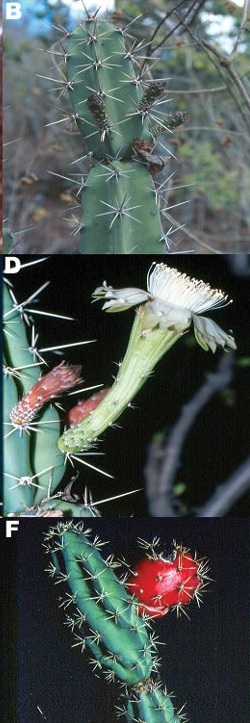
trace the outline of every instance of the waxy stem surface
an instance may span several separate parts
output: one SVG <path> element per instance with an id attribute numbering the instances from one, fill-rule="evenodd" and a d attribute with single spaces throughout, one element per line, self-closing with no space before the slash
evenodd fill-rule
<path id="1" fill-rule="evenodd" d="M 110 390 L 98 407 L 81 423 L 68 430 L 60 437 L 58 445 L 61 450 L 69 454 L 81 451 L 95 441 L 107 428 L 113 424 L 130 403 L 145 382 L 159 360 L 173 345 L 182 336 L 174 330 L 154 329 L 143 335 L 143 320 L 145 313 L 145 307 L 140 307 L 136 314 L 130 337 L 129 343 L 125 357 L 119 368 L 117 376 Z"/>

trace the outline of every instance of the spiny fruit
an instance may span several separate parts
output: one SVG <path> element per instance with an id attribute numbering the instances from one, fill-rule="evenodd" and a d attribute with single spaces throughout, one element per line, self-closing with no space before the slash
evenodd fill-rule
<path id="1" fill-rule="evenodd" d="M 68 410 L 66 417 L 66 422 L 68 426 L 74 426 L 79 423 L 84 419 L 98 406 L 109 390 L 108 386 L 104 388 L 94 394 L 86 400 L 79 401 L 75 406 Z"/>
<path id="2" fill-rule="evenodd" d="M 81 365 L 71 365 L 67 364 L 63 361 L 61 363 L 39 379 L 15 406 L 10 413 L 10 420 L 14 426 L 24 430 L 29 428 L 29 424 L 34 418 L 46 402 L 50 401 L 63 392 L 77 385 L 81 381 L 80 374 L 82 369 Z"/>
<path id="3" fill-rule="evenodd" d="M 207 574 L 208 568 L 206 560 L 196 560 L 196 555 L 192 555 L 188 549 L 174 543 L 173 551 L 171 555 L 164 557 L 164 553 L 152 557 L 148 555 L 136 565 L 126 583 L 139 602 L 138 611 L 141 614 L 145 613 L 151 617 L 160 617 L 164 615 L 171 609 L 177 609 L 177 616 L 183 608 L 193 600 L 197 600 L 198 606 L 201 600 L 200 594 L 208 580 Z"/>

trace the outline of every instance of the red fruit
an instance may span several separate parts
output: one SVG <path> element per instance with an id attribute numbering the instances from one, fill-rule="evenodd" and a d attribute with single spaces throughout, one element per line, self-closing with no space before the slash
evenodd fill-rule
<path id="1" fill-rule="evenodd" d="M 176 608 L 178 613 L 182 606 L 187 605 L 195 598 L 199 604 L 199 599 L 198 592 L 204 585 L 205 572 L 204 561 L 197 561 L 188 551 L 180 546 L 176 546 L 173 551 L 173 555 L 166 559 L 162 556 L 152 558 L 147 557 L 139 562 L 127 582 L 130 592 L 135 595 L 139 602 L 138 610 L 139 614 L 145 613 L 153 617 L 160 617 L 166 614 L 170 608 Z"/>
<path id="2" fill-rule="evenodd" d="M 94 410 L 98 406 L 109 390 L 109 388 L 104 388 L 97 392 L 93 394 L 90 398 L 86 400 L 80 401 L 72 408 L 67 412 L 66 418 L 66 422 L 69 427 L 74 426 L 78 424 Z"/>
<path id="3" fill-rule="evenodd" d="M 63 361 L 61 363 L 39 379 L 13 409 L 11 412 L 10 417 L 12 424 L 21 428 L 26 428 L 46 402 L 52 400 L 62 392 L 78 384 L 81 380 L 80 375 L 82 368 L 80 365 L 70 365 Z"/>

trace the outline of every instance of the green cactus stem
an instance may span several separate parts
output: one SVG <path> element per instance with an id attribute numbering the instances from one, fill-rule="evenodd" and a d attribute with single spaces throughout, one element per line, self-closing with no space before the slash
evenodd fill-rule
<path id="1" fill-rule="evenodd" d="M 14 236 L 11 232 L 10 229 L 5 226 L 3 228 L 3 253 L 8 254 L 9 254 L 13 246 L 14 240 Z"/>
<path id="2" fill-rule="evenodd" d="M 39 430 L 41 448 L 43 452 L 41 456 L 38 446 L 28 433 L 22 433 L 21 428 L 12 424 L 11 419 L 11 413 L 17 406 L 20 398 L 26 394 L 34 383 L 39 379 L 41 372 L 40 364 L 34 363 L 33 356 L 30 348 L 25 321 L 21 319 L 20 310 L 14 302 L 7 283 L 4 288 L 4 330 L 5 334 L 3 394 L 4 400 L 3 422 L 5 431 L 4 442 L 5 483 L 4 488 L 4 514 L 20 513 L 34 503 L 35 496 L 42 493 L 45 497 L 50 483 L 52 493 L 64 474 L 64 461 L 62 456 L 56 452 L 56 442 L 60 433 L 60 425 L 59 414 L 55 408 L 49 413 L 50 429 L 48 434 L 47 424 L 43 425 L 43 421 L 48 422 L 48 410 L 43 411 L 35 428 Z"/>
<path id="3" fill-rule="evenodd" d="M 163 231 L 161 225 L 159 208 L 157 204 L 153 179 L 145 165 L 138 162 L 123 162 L 113 160 L 107 167 L 103 164 L 95 166 L 90 172 L 81 197 L 82 210 L 81 241 L 81 253 L 94 254 L 100 253 L 127 254 L 131 253 L 138 254 L 148 253 L 148 249 L 157 254 L 162 252 Z"/>
<path id="4" fill-rule="evenodd" d="M 36 357 L 31 338 L 32 318 L 30 311 L 25 309 L 29 304 L 19 304 L 16 300 L 11 286 L 6 283 L 4 287 L 3 307 L 4 333 L 3 423 L 4 427 L 4 515 L 14 515 L 37 516 L 57 510 L 59 515 L 70 516 L 99 516 L 97 510 L 88 501 L 80 503 L 79 498 L 57 491 L 65 473 L 65 457 L 59 449 L 57 444 L 62 425 L 58 409 L 53 402 L 54 397 L 79 382 L 80 367 L 62 363 L 44 375 L 44 362 L 40 354 Z M 32 297 L 36 296 L 44 287 L 43 285 Z"/>
<path id="5" fill-rule="evenodd" d="M 155 98 L 145 97 L 142 80 L 138 77 L 133 60 L 126 46 L 124 32 L 105 21 L 89 19 L 75 28 L 64 40 L 66 65 L 67 85 L 71 104 L 76 122 L 82 137 L 97 160 L 102 160 L 107 157 L 129 159 L 132 155 L 132 140 L 139 137 L 151 143 L 153 139 L 148 112 Z M 162 93 L 163 88 L 159 86 L 157 96 Z"/>
<path id="6" fill-rule="evenodd" d="M 137 613 L 136 601 L 128 592 L 122 581 L 117 578 L 113 569 L 119 566 L 110 555 L 105 561 L 100 553 L 105 543 L 100 540 L 98 536 L 91 537 L 91 530 L 84 528 L 84 524 L 60 523 L 52 529 L 45 535 L 45 547 L 51 558 L 47 571 L 56 584 L 60 583 L 60 589 L 65 588 L 64 596 L 61 597 L 60 606 L 65 610 L 67 624 L 72 631 L 75 639 L 74 647 L 78 647 L 82 653 L 87 648 L 91 656 L 90 661 L 94 671 L 102 671 L 108 682 L 117 680 L 121 685 L 122 694 L 125 704 L 118 708 L 119 715 L 124 714 L 128 721 L 143 721 L 147 723 L 180 723 L 181 719 L 175 712 L 170 698 L 160 684 L 157 673 L 159 665 L 158 653 L 154 635 L 150 633 L 150 625 L 146 616 L 140 617 Z"/>
<path id="7" fill-rule="evenodd" d="M 124 359 L 119 366 L 118 374 L 110 390 L 95 410 L 79 424 L 65 431 L 58 443 L 61 450 L 69 454 L 81 451 L 96 441 L 108 426 L 112 426 L 132 400 L 154 369 L 158 361 L 189 328 L 193 324 L 197 342 L 205 350 L 211 349 L 214 353 L 218 345 L 227 350 L 237 348 L 233 337 L 223 331 L 210 319 L 198 315 L 202 311 L 225 304 L 227 299 L 221 291 L 211 289 L 209 285 L 186 276 L 163 264 L 153 264 L 148 273 L 148 289 L 146 293 L 140 289 L 128 288 L 115 290 L 105 282 L 93 294 L 94 299 L 106 299 L 103 309 L 109 312 L 121 311 L 133 306 L 137 306 L 136 313 Z"/>
<path id="8" fill-rule="evenodd" d="M 66 75 L 66 80 L 60 80 L 68 94 L 71 107 L 70 119 L 77 125 L 81 139 L 92 160 L 93 166 L 83 187 L 78 193 L 81 199 L 82 217 L 80 223 L 80 249 L 82 254 L 166 254 L 170 245 L 169 238 L 162 228 L 159 201 L 152 176 L 163 167 L 170 157 L 162 158 L 154 153 L 156 139 L 159 134 L 170 131 L 184 120 L 184 114 L 164 114 L 158 108 L 167 102 L 164 81 L 154 79 L 129 45 L 131 38 L 124 29 L 115 27 L 107 21 L 88 16 L 85 23 L 80 23 L 70 32 L 66 34 L 60 47 L 64 52 L 56 52 L 56 60 L 61 54 L 64 65 L 60 67 L 60 77 Z"/>
<path id="9" fill-rule="evenodd" d="M 154 685 L 150 678 L 149 681 L 145 681 L 145 683 L 138 686 L 138 693 L 136 690 L 132 691 L 131 699 L 123 709 L 124 714 L 128 723 L 140 721 L 140 723 L 181 723 L 187 720 L 184 713 L 183 715 L 180 711 L 175 713 L 170 696 L 168 696 L 166 688 L 162 689 L 157 682 Z"/>

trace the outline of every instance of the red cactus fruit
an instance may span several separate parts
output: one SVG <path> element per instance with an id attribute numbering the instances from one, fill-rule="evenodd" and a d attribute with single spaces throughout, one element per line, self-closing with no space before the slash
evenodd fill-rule
<path id="1" fill-rule="evenodd" d="M 78 384 L 81 380 L 80 375 L 82 368 L 80 365 L 70 365 L 63 361 L 61 363 L 39 379 L 11 411 L 10 418 L 13 425 L 25 429 L 34 418 L 43 405 L 57 396 L 62 392 Z"/>
<path id="2" fill-rule="evenodd" d="M 99 391 L 93 394 L 90 398 L 86 400 L 80 401 L 72 408 L 67 412 L 66 418 L 66 422 L 68 426 L 74 426 L 78 424 L 96 408 L 102 400 L 109 390 L 109 388 L 104 388 Z"/>
<path id="3" fill-rule="evenodd" d="M 177 615 L 188 604 L 195 599 L 199 605 L 201 590 L 206 584 L 208 568 L 204 560 L 198 560 L 186 549 L 179 545 L 175 545 L 172 555 L 166 558 L 162 555 L 152 557 L 148 556 L 140 561 L 135 567 L 131 575 L 126 583 L 131 593 L 135 595 L 139 603 L 138 608 L 139 615 L 145 613 L 151 617 L 160 617 L 166 614 L 170 608 L 177 610 Z"/>

